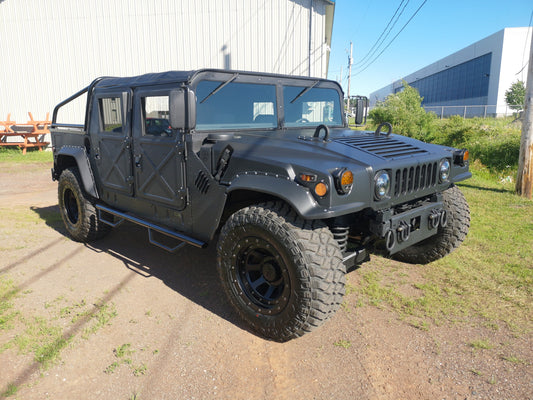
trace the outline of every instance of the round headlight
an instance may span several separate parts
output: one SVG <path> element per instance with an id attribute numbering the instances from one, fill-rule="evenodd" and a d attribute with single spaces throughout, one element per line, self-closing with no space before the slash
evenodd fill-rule
<path id="1" fill-rule="evenodd" d="M 351 171 L 346 168 L 341 168 L 334 176 L 335 180 L 335 184 L 338 193 L 342 195 L 347 194 L 351 191 L 353 186 L 354 178 L 352 171 Z"/>
<path id="2" fill-rule="evenodd" d="M 450 171 L 450 162 L 446 159 L 444 159 L 440 161 L 439 176 L 440 182 L 444 182 L 448 180 L 449 179 Z"/>
<path id="3" fill-rule="evenodd" d="M 388 196 L 390 188 L 390 177 L 387 171 L 379 171 L 375 177 L 375 195 L 378 200 L 380 200 Z"/>

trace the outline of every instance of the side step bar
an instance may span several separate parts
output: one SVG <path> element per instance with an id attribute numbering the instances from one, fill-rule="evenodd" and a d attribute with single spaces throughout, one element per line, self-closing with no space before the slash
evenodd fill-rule
<path id="1" fill-rule="evenodd" d="M 183 234 L 157 225 L 151 223 L 141 219 L 113 209 L 102 205 L 96 204 L 95 206 L 99 213 L 99 217 L 101 221 L 113 227 L 118 226 L 125 220 L 138 224 L 148 229 L 149 237 L 149 242 L 168 251 L 172 252 L 176 251 L 186 244 L 189 244 L 199 248 L 203 248 L 207 245 L 206 243 Z M 158 242 L 153 238 L 152 231 L 155 231 L 182 242 L 174 247 L 170 247 Z M 104 212 L 115 216 L 119 218 L 119 221 L 115 222 L 109 221 L 103 218 L 102 212 Z"/>
<path id="2" fill-rule="evenodd" d="M 343 253 L 343 261 L 345 265 L 347 270 L 361 264 L 369 259 L 369 254 L 365 247 L 359 247 Z"/>

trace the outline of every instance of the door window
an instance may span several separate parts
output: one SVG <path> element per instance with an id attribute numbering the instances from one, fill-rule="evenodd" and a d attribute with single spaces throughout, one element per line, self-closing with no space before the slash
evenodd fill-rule
<path id="1" fill-rule="evenodd" d="M 141 98 L 142 113 L 143 119 L 143 135 L 162 137 L 171 137 L 174 133 L 170 125 L 169 118 L 169 96 L 146 96 Z"/>
<path id="2" fill-rule="evenodd" d="M 122 133 L 122 111 L 121 101 L 120 97 L 105 97 L 99 99 L 99 106 L 101 125 L 101 131 L 106 132 L 118 133 Z"/>

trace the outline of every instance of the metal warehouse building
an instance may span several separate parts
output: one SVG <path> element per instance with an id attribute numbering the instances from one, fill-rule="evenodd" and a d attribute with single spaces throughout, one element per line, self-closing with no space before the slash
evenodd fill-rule
<path id="1" fill-rule="evenodd" d="M 225 68 L 310 76 L 326 77 L 327 73 L 334 9 L 334 0 L 156 0 L 142 1 L 120 0 L 113 1 L 101 0 L 74 1 L 70 0 L 0 0 L 0 53 L 2 60 L 0 71 L 0 121 L 11 112 L 11 119 L 25 123 L 28 111 L 41 120 L 60 101 L 86 86 L 97 76 L 128 76 L 170 70 L 187 70 L 201 68 Z M 73 109 L 72 120 L 62 122 L 81 122 L 82 113 Z"/>
<path id="2" fill-rule="evenodd" d="M 506 28 L 461 50 L 419 70 L 375 92 L 370 94 L 370 104 L 372 108 L 377 102 L 385 99 L 388 94 L 399 92 L 402 88 L 402 80 L 406 81 L 410 86 L 417 88 L 424 99 L 422 104 L 428 111 L 432 111 L 441 116 L 457 115 L 470 116 L 496 116 L 509 114 L 511 110 L 507 106 L 505 99 L 505 91 L 509 89 L 511 84 L 519 80 L 526 82 L 527 78 L 527 64 L 529 57 L 531 35 L 532 29 L 527 27 L 519 28 Z"/>

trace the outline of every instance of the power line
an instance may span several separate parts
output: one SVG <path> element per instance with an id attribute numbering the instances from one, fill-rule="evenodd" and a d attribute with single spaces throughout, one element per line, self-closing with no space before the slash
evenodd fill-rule
<path id="1" fill-rule="evenodd" d="M 389 42 L 383 50 L 367 64 L 364 68 L 354 73 L 354 76 L 359 74 L 363 72 L 378 59 L 388 48 L 401 33 L 427 2 L 429 0 L 424 0 L 423 2 L 413 14 L 400 30 Z"/>
<path id="2" fill-rule="evenodd" d="M 525 54 L 526 50 L 527 42 L 527 38 L 529 37 L 529 33 L 532 26 L 533 16 L 533 9 L 530 16 L 529 24 L 528 22 L 528 28 L 526 36 L 526 39 L 524 43 L 524 46 L 522 59 L 522 63 L 524 63 Z M 523 65 L 523 67 L 514 75 L 519 75 L 525 68 L 528 64 L 529 61 Z M 531 40 L 533 40 L 533 35 L 532 38 Z"/>
<path id="3" fill-rule="evenodd" d="M 398 13 L 400 8 L 405 1 L 406 0 L 402 0 L 393 15 L 380 35 L 370 49 L 361 60 L 354 64 L 354 67 L 361 64 L 365 62 L 366 58 L 372 57 L 386 39 L 396 24 L 398 20 L 403 13 L 410 0 L 407 0 L 403 8 L 398 16 L 394 22 L 391 27 L 391 23 Z M 387 32 L 384 38 L 383 36 L 387 30 Z"/>

